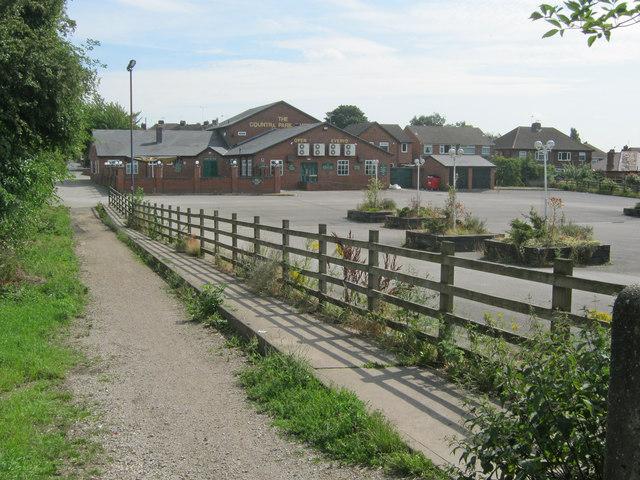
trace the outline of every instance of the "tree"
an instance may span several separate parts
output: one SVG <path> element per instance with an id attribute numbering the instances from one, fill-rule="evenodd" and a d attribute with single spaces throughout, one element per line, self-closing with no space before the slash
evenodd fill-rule
<path id="1" fill-rule="evenodd" d="M 570 138 L 575 141 L 581 143 L 582 143 L 582 141 L 578 132 L 576 128 L 575 127 L 571 127 L 570 134 Z"/>
<path id="2" fill-rule="evenodd" d="M 557 5 L 543 4 L 539 6 L 538 10 L 533 12 L 530 17 L 534 21 L 542 19 L 553 27 L 544 34 L 543 39 L 558 34 L 563 36 L 566 30 L 578 30 L 588 36 L 588 46 L 592 45 L 596 40 L 604 38 L 609 42 L 613 29 L 626 28 L 640 23 L 640 0 L 625 1 L 621 0 L 574 0 L 572 1 L 565 1 Z"/>
<path id="3" fill-rule="evenodd" d="M 358 107 L 354 105 L 341 105 L 326 114 L 325 120 L 333 125 L 337 126 L 339 128 L 344 128 L 352 124 L 367 122 L 368 120 L 363 111 Z"/>
<path id="4" fill-rule="evenodd" d="M 8 250 L 23 238 L 31 222 L 37 218 L 37 213 L 53 194 L 55 182 L 66 175 L 66 159 L 77 155 L 82 148 L 82 104 L 95 87 L 95 63 L 86 55 L 96 42 L 90 42 L 84 47 L 74 46 L 68 38 L 76 25 L 65 15 L 65 0 L 8 0 L 0 5 L 0 46 L 0 140 L 0 250 L 5 257 Z"/>
<path id="5" fill-rule="evenodd" d="M 436 111 L 430 115 L 425 115 L 415 116 L 410 120 L 410 125 L 415 126 L 444 126 L 446 122 L 446 118 L 438 113 Z"/>

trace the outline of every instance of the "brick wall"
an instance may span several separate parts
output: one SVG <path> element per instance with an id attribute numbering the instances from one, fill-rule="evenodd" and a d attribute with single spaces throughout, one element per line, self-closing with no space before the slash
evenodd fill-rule
<path id="1" fill-rule="evenodd" d="M 359 137 L 378 146 L 380 142 L 388 142 L 389 146 L 389 151 L 392 155 L 391 160 L 395 165 L 399 165 L 411 163 L 413 158 L 413 151 L 412 144 L 410 144 L 407 152 L 403 153 L 401 148 L 403 143 L 397 141 L 396 139 L 385 130 L 376 124 L 372 124 L 369 128 L 362 133 Z"/>

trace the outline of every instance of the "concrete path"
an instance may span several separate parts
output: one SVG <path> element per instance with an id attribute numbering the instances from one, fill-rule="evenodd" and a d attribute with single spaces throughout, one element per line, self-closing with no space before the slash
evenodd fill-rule
<path id="1" fill-rule="evenodd" d="M 264 341 L 280 350 L 299 354 L 307 358 L 321 379 L 353 391 L 374 409 L 380 410 L 392 421 L 409 444 L 424 453 L 438 465 L 457 464 L 457 457 L 451 453 L 450 439 L 466 433 L 462 426 L 465 414 L 463 393 L 433 371 L 425 369 L 398 367 L 378 369 L 365 368 L 365 364 L 372 362 L 383 364 L 394 363 L 390 355 L 343 328 L 325 323 L 309 315 L 299 313 L 292 307 L 275 299 L 258 297 L 252 293 L 236 278 L 218 271 L 208 262 L 174 252 L 172 248 L 146 237 L 138 232 L 126 229 L 115 213 L 109 210 L 116 223 L 140 246 L 198 289 L 207 284 L 227 283 L 225 308 L 245 326 Z"/>
<path id="2" fill-rule="evenodd" d="M 89 289 L 90 299 L 85 318 L 78 320 L 75 343 L 87 354 L 90 362 L 70 376 L 67 383 L 76 398 L 94 405 L 90 410 L 98 412 L 98 420 L 87 421 L 77 427 L 93 432 L 111 460 L 103 465 L 99 478 L 111 480 L 164 479 L 295 480 L 326 480 L 387 479 L 381 472 L 344 467 L 329 462 L 316 453 L 282 437 L 271 427 L 269 418 L 256 412 L 237 383 L 235 374 L 244 364 L 244 358 L 225 346 L 225 339 L 213 330 L 191 322 L 179 301 L 169 293 L 166 283 L 150 269 L 140 262 L 131 251 L 87 209 L 72 209 L 82 280 Z"/>

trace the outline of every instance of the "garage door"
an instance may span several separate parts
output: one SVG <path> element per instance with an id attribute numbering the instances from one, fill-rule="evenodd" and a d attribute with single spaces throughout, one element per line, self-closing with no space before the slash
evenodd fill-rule
<path id="1" fill-rule="evenodd" d="M 403 188 L 412 188 L 413 169 L 404 167 L 391 167 L 390 184 L 397 184 Z"/>
<path id="2" fill-rule="evenodd" d="M 456 169 L 457 180 L 456 189 L 460 190 L 464 190 L 468 188 L 468 169 L 463 167 Z M 453 178 L 453 170 L 452 166 L 449 170 L 449 175 L 452 180 Z"/>
<path id="3" fill-rule="evenodd" d="M 477 189 L 491 189 L 491 181 L 490 176 L 491 168 L 473 168 L 472 188 Z"/>

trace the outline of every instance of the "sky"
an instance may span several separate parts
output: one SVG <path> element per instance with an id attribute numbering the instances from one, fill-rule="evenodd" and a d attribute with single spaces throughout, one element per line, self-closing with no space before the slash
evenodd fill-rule
<path id="1" fill-rule="evenodd" d="M 77 23 L 74 42 L 96 39 L 102 44 L 91 53 L 107 66 L 99 71 L 101 96 L 129 107 L 129 80 L 126 66 L 131 57 L 137 61 L 134 73 L 134 107 L 150 125 L 158 120 L 195 122 L 217 118 L 222 120 L 252 107 L 282 99 L 319 118 L 340 104 L 356 104 L 370 120 L 407 125 L 412 116 L 440 112 L 450 123 L 463 120 L 489 133 L 503 134 L 520 125 L 530 125 L 534 120 L 568 133 L 575 126 L 583 139 L 605 151 L 628 144 L 640 147 L 640 61 L 640 26 L 615 32 L 610 43 L 598 42 L 588 49 L 585 36 L 571 31 L 563 38 L 541 39 L 547 25 L 527 19 L 541 0 L 69 0 L 68 13 Z"/>

